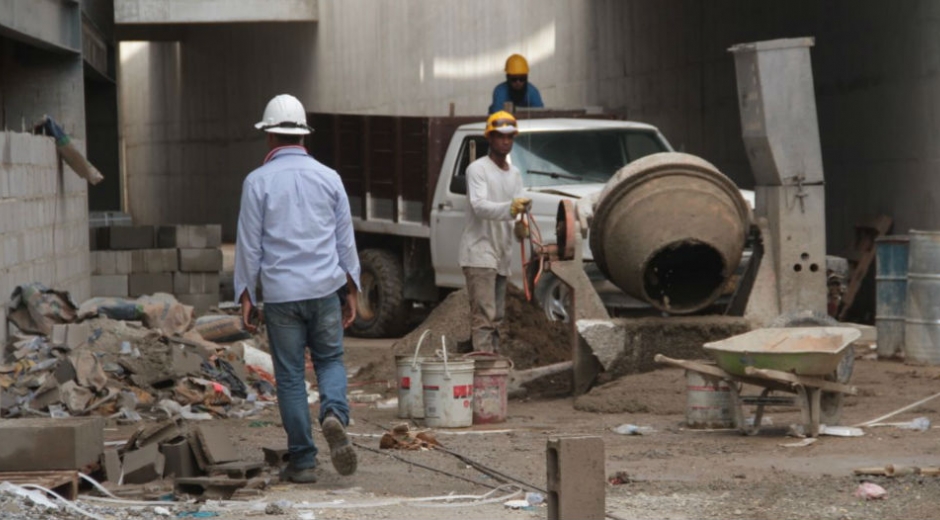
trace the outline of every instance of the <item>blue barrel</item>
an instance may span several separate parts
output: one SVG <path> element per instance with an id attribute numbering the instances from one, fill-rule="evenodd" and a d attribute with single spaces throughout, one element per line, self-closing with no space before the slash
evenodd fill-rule
<path id="1" fill-rule="evenodd" d="M 907 285 L 909 236 L 894 235 L 876 239 L 876 309 L 877 353 L 879 357 L 888 358 L 902 353 L 904 348 L 905 310 L 907 294 Z"/>
<path id="2" fill-rule="evenodd" d="M 906 363 L 934 365 L 940 365 L 940 232 L 932 231 L 912 231 L 910 232 L 907 292 L 905 315 L 904 350 Z"/>

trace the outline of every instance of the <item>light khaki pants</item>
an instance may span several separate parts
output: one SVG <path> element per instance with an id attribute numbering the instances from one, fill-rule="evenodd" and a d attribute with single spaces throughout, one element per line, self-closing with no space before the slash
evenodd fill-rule
<path id="1" fill-rule="evenodd" d="M 463 267 L 470 301 L 472 338 L 473 351 L 498 353 L 499 341 L 499 335 L 498 328 L 504 317 L 505 313 L 506 277 L 497 274 L 497 269 L 485 268 Z"/>

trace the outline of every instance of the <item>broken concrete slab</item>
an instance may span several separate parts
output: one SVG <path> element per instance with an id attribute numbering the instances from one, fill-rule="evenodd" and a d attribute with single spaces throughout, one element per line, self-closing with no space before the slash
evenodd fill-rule
<path id="1" fill-rule="evenodd" d="M 41 418 L 31 418 L 0 420 L 0 467 L 0 471 L 81 470 L 92 464 L 97 463 L 104 449 L 103 433 L 104 419 L 100 417 L 72 417 L 59 419 Z"/>
<path id="2" fill-rule="evenodd" d="M 160 453 L 158 445 L 152 444 L 125 453 L 123 463 L 123 482 L 134 484 L 138 484 L 150 482 L 163 476 L 165 461 L 164 455 Z"/>
<path id="3" fill-rule="evenodd" d="M 209 465 L 216 465 L 228 462 L 238 461 L 239 457 L 235 448 L 229 437 L 227 432 L 224 426 L 203 424 L 195 428 L 197 438 L 204 454 Z"/>
<path id="4" fill-rule="evenodd" d="M 154 444 L 158 445 L 168 441 L 176 440 L 184 435 L 177 420 L 171 419 L 158 424 L 146 426 L 137 438 L 137 445 L 142 447 Z"/>

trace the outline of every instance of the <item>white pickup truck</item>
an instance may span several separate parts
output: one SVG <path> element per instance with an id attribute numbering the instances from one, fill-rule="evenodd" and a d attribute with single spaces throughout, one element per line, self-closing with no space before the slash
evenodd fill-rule
<path id="1" fill-rule="evenodd" d="M 408 314 L 414 303 L 435 304 L 450 290 L 464 286 L 464 278 L 458 262 L 459 246 L 468 207 L 464 172 L 471 161 L 486 154 L 489 146 L 483 136 L 484 118 L 366 116 L 312 113 L 307 118 L 316 130 L 307 143 L 312 155 L 340 173 L 349 195 L 363 271 L 359 315 L 351 331 L 358 336 L 379 337 L 405 333 Z M 554 226 L 560 199 L 578 200 L 599 192 L 607 180 L 624 165 L 648 155 L 673 149 L 656 127 L 642 123 L 585 117 L 579 113 L 556 114 L 523 113 L 518 120 L 520 129 L 511 154 L 511 161 L 520 171 L 529 197 L 533 200 L 532 212 L 546 243 L 554 242 Z M 561 285 L 551 277 L 544 277 L 534 294 L 546 311 L 555 318 L 565 319 Z M 609 285 L 605 291 L 603 276 L 587 267 L 607 306 L 645 306 Z M 521 285 L 521 255 L 514 255 L 513 272 L 517 285 Z M 593 258 L 585 240 L 584 260 Z"/>

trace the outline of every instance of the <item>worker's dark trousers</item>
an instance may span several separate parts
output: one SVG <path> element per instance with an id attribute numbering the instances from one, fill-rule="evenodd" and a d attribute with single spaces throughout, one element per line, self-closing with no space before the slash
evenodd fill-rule
<path id="1" fill-rule="evenodd" d="M 498 353 L 499 341 L 498 327 L 504 318 L 505 312 L 505 300 L 507 277 L 498 275 L 496 269 L 489 268 L 463 267 L 469 296 L 471 312 L 472 343 L 473 351 Z"/>

